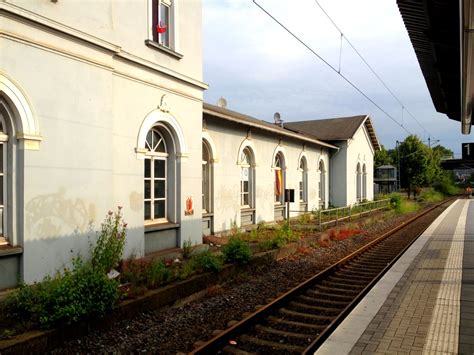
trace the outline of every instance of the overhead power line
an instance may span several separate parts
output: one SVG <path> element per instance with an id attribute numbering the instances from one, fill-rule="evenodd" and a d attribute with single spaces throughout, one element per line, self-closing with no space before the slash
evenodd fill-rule
<path id="1" fill-rule="evenodd" d="M 385 88 L 391 95 L 400 105 L 402 109 L 402 116 L 403 114 L 403 110 L 407 112 L 407 114 L 411 116 L 420 127 L 423 131 L 427 133 L 429 137 L 433 137 L 430 133 L 418 120 L 406 107 L 406 106 L 388 86 L 384 81 L 367 61 L 361 53 L 357 49 L 352 43 L 349 39 L 342 31 L 331 17 L 325 10 L 319 2 L 318 0 L 315 0 L 315 2 L 324 14 L 329 20 L 340 34 L 341 36 L 341 42 L 343 37 L 349 45 L 374 75 Z"/>
<path id="2" fill-rule="evenodd" d="M 351 81 L 337 69 L 333 66 L 320 55 L 301 39 L 264 8 L 254 0 L 253 3 L 259 8 L 268 16 L 279 25 L 314 55 L 348 83 L 352 87 L 369 101 L 389 118 L 409 134 L 412 134 L 404 125 L 399 122 L 391 115 L 379 105 L 370 97 L 355 84 Z"/>

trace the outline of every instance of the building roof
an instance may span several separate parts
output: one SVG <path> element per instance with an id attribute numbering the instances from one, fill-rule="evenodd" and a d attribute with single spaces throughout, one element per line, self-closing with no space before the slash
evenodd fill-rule
<path id="1" fill-rule="evenodd" d="M 471 118 L 474 95 L 474 46 L 474 0 L 464 0 L 460 1 L 448 0 L 396 0 L 410 38 L 436 110 L 447 115 L 450 119 L 462 121 L 462 132 L 466 134 L 470 132 L 471 126 L 474 122 Z"/>
<path id="2" fill-rule="evenodd" d="M 257 128 L 284 136 L 293 138 L 299 140 L 316 144 L 333 149 L 339 149 L 337 146 L 323 141 L 307 133 L 301 132 L 297 132 L 283 128 L 275 124 L 261 120 L 221 107 L 205 103 L 203 105 L 203 113 L 215 117 Z"/>
<path id="3" fill-rule="evenodd" d="M 318 139 L 329 141 L 345 141 L 353 138 L 358 129 L 359 129 L 364 123 L 369 134 L 374 150 L 380 150 L 380 146 L 369 116 L 363 115 L 345 117 L 325 119 L 291 122 L 286 123 L 285 127 L 295 131 L 310 134 Z"/>

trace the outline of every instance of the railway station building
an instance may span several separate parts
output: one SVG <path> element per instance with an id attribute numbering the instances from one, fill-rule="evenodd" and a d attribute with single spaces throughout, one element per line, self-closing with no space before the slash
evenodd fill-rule
<path id="1" fill-rule="evenodd" d="M 201 1 L 152 0 L 137 2 L 104 0 L 85 4 L 75 1 L 0 1 L 0 144 L 2 194 L 0 204 L 0 289 L 15 286 L 19 282 L 31 283 L 70 265 L 71 256 L 87 254 L 90 239 L 94 237 L 108 211 L 120 206 L 128 226 L 125 257 L 139 257 L 170 248 L 181 247 L 185 241 L 201 245 L 203 234 L 224 232 L 234 226 L 243 227 L 263 221 L 270 222 L 281 220 L 286 214 L 283 198 L 284 188 L 295 190 L 295 202 L 290 205 L 291 216 L 332 205 L 342 206 L 373 197 L 373 156 L 378 144 L 369 116 L 341 119 L 353 128 L 340 137 L 319 136 L 316 121 L 308 128 L 269 123 L 221 107 L 203 103 L 203 92 L 209 87 L 203 82 L 202 64 Z"/>

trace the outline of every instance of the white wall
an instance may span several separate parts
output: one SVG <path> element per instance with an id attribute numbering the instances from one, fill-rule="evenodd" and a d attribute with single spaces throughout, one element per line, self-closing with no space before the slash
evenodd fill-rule
<path id="1" fill-rule="evenodd" d="M 178 159 L 181 171 L 181 177 L 176 187 L 180 198 L 177 202 L 180 243 L 189 239 L 194 243 L 201 243 L 201 136 L 194 133 L 202 131 L 202 69 L 200 32 L 201 16 L 201 1 L 189 1 L 180 16 L 180 27 L 182 34 L 181 49 L 184 56 L 181 61 L 158 52 L 145 46 L 147 1 L 128 2 L 102 1 L 85 4 L 74 1 L 45 2 L 11 1 L 14 5 L 1 3 L 9 9 L 16 8 L 22 20 L 12 17 L 2 17 L 1 29 L 12 35 L 0 38 L 1 57 L 0 70 L 25 96 L 38 123 L 42 141 L 38 150 L 24 150 L 24 165 L 17 166 L 18 176 L 25 176 L 19 183 L 19 194 L 15 197 L 18 208 L 18 235 L 11 239 L 24 248 L 23 261 L 24 282 L 31 283 L 68 265 L 73 255 L 87 253 L 90 237 L 94 238 L 108 210 L 122 204 L 124 217 L 129 224 L 125 256 L 140 256 L 144 254 L 143 161 L 136 149 L 141 126 L 147 116 L 159 107 L 161 97 L 166 94 L 169 107 L 166 114 L 174 117 L 182 132 L 186 148 Z M 114 51 L 106 50 L 102 41 L 109 41 L 126 49 L 127 53 L 151 61 L 125 60 Z M 23 8 L 60 22 L 54 30 L 39 26 L 36 21 L 49 21 L 40 16 L 24 12 Z M 195 215 L 184 216 L 184 198 L 194 196 Z M 82 41 L 63 32 L 71 29 L 85 31 L 86 41 Z M 186 38 L 185 32 L 193 34 Z"/>
<path id="2" fill-rule="evenodd" d="M 357 165 L 359 162 L 362 170 L 364 164 L 366 165 L 367 177 L 366 187 L 367 189 L 367 200 L 373 200 L 373 172 L 374 166 L 373 162 L 374 156 L 374 151 L 370 141 L 370 137 L 364 124 L 358 130 L 355 134 L 352 140 L 348 141 L 347 156 L 347 204 L 353 204 L 357 202 L 356 193 L 356 173 Z"/>
<path id="3" fill-rule="evenodd" d="M 318 187 L 318 164 L 320 157 L 324 160 L 325 166 L 329 167 L 328 149 L 306 143 L 303 152 L 303 142 L 282 138 L 280 143 L 280 137 L 252 128 L 250 140 L 246 140 L 248 130 L 245 126 L 228 122 L 222 119 L 212 118 L 205 116 L 207 128 L 206 132 L 212 139 L 217 150 L 218 162 L 214 164 L 214 228 L 215 232 L 230 230 L 233 221 L 240 227 L 240 168 L 237 164 L 238 160 L 239 148 L 243 144 L 249 144 L 254 152 L 256 159 L 256 222 L 264 221 L 269 222 L 274 221 L 274 178 L 275 174 L 272 168 L 275 151 L 280 148 L 284 153 L 286 165 L 286 188 L 295 189 L 295 203 L 291 203 L 290 210 L 299 210 L 299 159 L 302 153 L 306 156 L 308 165 L 308 210 L 317 209 L 319 204 Z M 328 193 L 328 179 L 326 179 L 326 196 Z M 292 212 L 291 216 L 297 216 L 298 212 Z"/>

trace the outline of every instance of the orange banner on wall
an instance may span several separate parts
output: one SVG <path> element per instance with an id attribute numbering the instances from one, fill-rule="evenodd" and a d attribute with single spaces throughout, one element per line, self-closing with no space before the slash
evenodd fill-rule
<path id="1" fill-rule="evenodd" d="M 282 171 L 280 170 L 275 170 L 275 194 L 279 196 L 280 195 L 282 194 Z"/>

